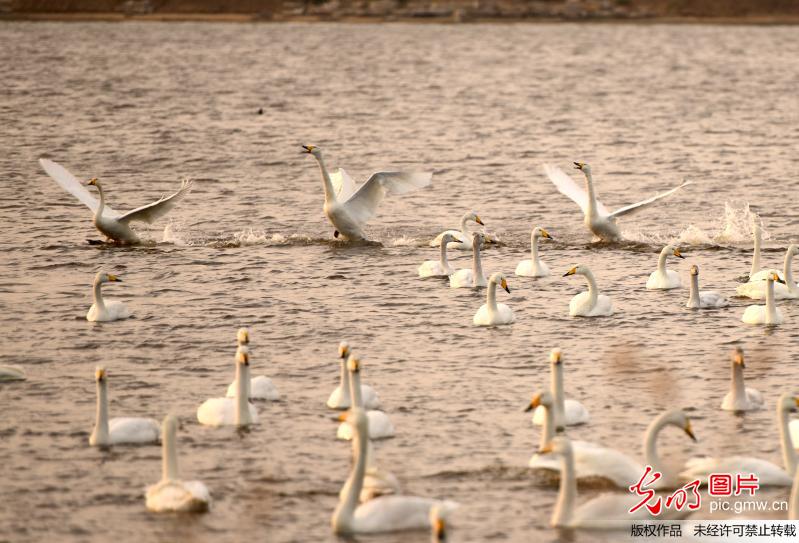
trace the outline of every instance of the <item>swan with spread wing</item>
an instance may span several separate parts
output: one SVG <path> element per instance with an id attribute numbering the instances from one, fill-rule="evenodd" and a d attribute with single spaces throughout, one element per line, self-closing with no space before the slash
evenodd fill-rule
<path id="1" fill-rule="evenodd" d="M 544 165 L 544 171 L 550 180 L 558 190 L 579 205 L 584 214 L 584 223 L 594 235 L 605 241 L 619 241 L 622 237 L 615 219 L 640 210 L 671 194 L 692 182 L 685 181 L 677 187 L 642 201 L 623 207 L 611 212 L 596 198 L 590 165 L 580 162 L 574 162 L 575 168 L 581 170 L 586 176 L 586 191 L 579 187 L 569 175 L 556 166 Z"/>

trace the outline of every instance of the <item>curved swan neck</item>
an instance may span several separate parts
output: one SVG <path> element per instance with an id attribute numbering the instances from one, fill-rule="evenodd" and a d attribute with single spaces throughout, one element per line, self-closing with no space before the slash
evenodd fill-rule
<path id="1" fill-rule="evenodd" d="M 494 281 L 489 281 L 486 298 L 486 303 L 488 311 L 490 315 L 494 315 L 498 309 L 496 299 L 496 295 L 497 283 Z"/>
<path id="2" fill-rule="evenodd" d="M 442 237 L 442 241 L 440 245 L 440 265 L 442 270 L 446 271 L 449 267 L 447 252 L 447 248 L 448 242 L 445 242 Z"/>
<path id="3" fill-rule="evenodd" d="M 659 273 L 664 274 L 666 273 L 666 260 L 668 256 L 668 246 L 661 251 L 659 256 L 657 269 Z"/>
<path id="4" fill-rule="evenodd" d="M 656 471 L 664 473 L 657 449 L 657 441 L 660 431 L 668 424 L 667 417 L 669 413 L 664 413 L 653 420 L 648 427 L 644 437 L 644 455 L 646 463 L 652 467 Z"/>
<path id="5" fill-rule="evenodd" d="M 97 445 L 103 445 L 108 444 L 110 440 L 107 386 L 105 380 L 97 380 L 97 388 L 96 423 L 92 438 L 93 443 Z"/>
<path id="6" fill-rule="evenodd" d="M 350 387 L 350 404 L 351 408 L 359 407 L 363 407 L 362 397 L 362 393 L 360 377 L 360 373 L 356 371 L 349 371 Z"/>
<path id="7" fill-rule="evenodd" d="M 754 232 L 754 247 L 752 265 L 750 272 L 750 278 L 754 276 L 760 269 L 761 238 L 761 231 L 759 227 L 755 225 Z"/>
<path id="8" fill-rule="evenodd" d="M 162 480 L 180 480 L 177 456 L 176 431 L 176 424 L 165 422 L 163 425 L 162 458 Z"/>
<path id="9" fill-rule="evenodd" d="M 595 306 L 598 299 L 598 289 L 595 278 L 591 270 L 585 270 L 583 274 L 588 282 L 588 290 L 590 298 L 590 303 L 592 308 Z"/>
<path id="10" fill-rule="evenodd" d="M 245 425 L 251 423 L 249 408 L 248 393 L 248 389 L 247 384 L 249 380 L 249 365 L 242 363 L 237 363 L 236 376 L 236 387 L 235 400 L 236 404 L 235 415 L 235 425 Z"/>
<path id="11" fill-rule="evenodd" d="M 99 196 L 99 204 L 97 209 L 95 213 L 95 219 L 101 219 L 104 208 L 105 203 L 104 198 L 104 192 L 99 182 L 96 182 L 95 186 L 98 190 Z"/>
<path id="12" fill-rule="evenodd" d="M 353 435 L 352 448 L 355 461 L 349 477 L 345 485 L 346 490 L 334 513 L 332 522 L 335 531 L 339 533 L 352 531 L 354 519 L 354 512 L 358 505 L 363 485 L 366 468 L 368 438 L 361 434 L 360 430 L 356 428 Z"/>
<path id="13" fill-rule="evenodd" d="M 483 277 L 483 273 L 480 254 L 480 245 L 479 241 L 473 244 L 473 261 L 472 265 L 473 283 L 476 287 L 479 278 Z"/>
<path id="14" fill-rule="evenodd" d="M 699 287 L 698 274 L 696 275 L 692 274 L 691 277 L 690 287 L 689 306 L 694 307 L 700 307 Z"/>
<path id="15" fill-rule="evenodd" d="M 325 196 L 326 203 L 332 203 L 336 201 L 335 191 L 323 157 L 320 153 L 319 155 L 314 155 L 318 163 L 321 172 Z"/>
<path id="16" fill-rule="evenodd" d="M 538 262 L 538 247 L 539 237 L 534 229 L 531 235 L 531 259 L 534 265 Z"/>
<path id="17" fill-rule="evenodd" d="M 590 171 L 584 171 L 585 176 L 586 180 L 586 187 L 588 195 L 588 214 L 591 218 L 597 215 L 596 197 L 594 189 L 592 175 Z"/>
<path id="18" fill-rule="evenodd" d="M 102 283 L 98 280 L 93 283 L 93 301 L 99 311 L 105 309 L 104 301 L 102 295 Z"/>
<path id="19" fill-rule="evenodd" d="M 739 402 L 746 402 L 746 394 L 744 381 L 743 368 L 740 364 L 734 362 L 732 363 L 731 384 L 731 390 L 733 405 L 737 406 Z"/>
<path id="20" fill-rule="evenodd" d="M 561 477 L 558 497 L 551 521 L 552 526 L 566 526 L 570 524 L 574 510 L 574 506 L 577 496 L 577 484 L 575 473 L 573 453 L 570 446 L 568 451 L 564 452 L 561 459 Z"/>
<path id="21" fill-rule="evenodd" d="M 460 225 L 460 230 L 464 237 L 465 238 L 469 237 L 470 235 L 469 230 L 468 232 L 467 224 L 470 219 L 470 214 L 466 214 L 461 218 Z"/>
<path id="22" fill-rule="evenodd" d="M 789 414 L 782 406 L 782 402 L 778 401 L 777 413 L 779 428 L 781 446 L 784 465 L 785 469 L 789 475 L 796 471 L 797 460 L 795 451 L 790 434 L 789 425 Z"/>

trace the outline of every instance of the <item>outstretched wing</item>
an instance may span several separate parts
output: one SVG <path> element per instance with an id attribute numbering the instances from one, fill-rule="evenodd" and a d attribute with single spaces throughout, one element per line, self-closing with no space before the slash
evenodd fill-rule
<path id="1" fill-rule="evenodd" d="M 170 196 L 164 197 L 153 203 L 141 207 L 131 211 L 121 216 L 118 220 L 125 223 L 139 221 L 149 223 L 153 222 L 167 213 L 173 208 L 186 196 L 193 186 L 193 181 L 187 179 L 182 182 L 180 190 Z"/>
<path id="2" fill-rule="evenodd" d="M 330 178 L 333 185 L 337 201 L 345 201 L 356 191 L 356 186 L 354 181 L 344 169 L 340 168 L 337 171 L 330 173 Z"/>
<path id="3" fill-rule="evenodd" d="M 691 181 L 684 181 L 681 185 L 661 194 L 657 194 L 651 198 L 621 208 L 613 212 L 610 217 L 615 218 L 632 213 L 644 208 L 660 199 L 667 197 L 683 187 L 692 183 Z"/>
<path id="4" fill-rule="evenodd" d="M 55 182 L 89 208 L 94 214 L 99 206 L 99 202 L 77 178 L 62 166 L 59 164 L 47 159 L 39 159 L 39 163 L 45 171 Z M 117 218 L 120 214 L 106 205 L 103 211 L 103 216 L 110 218 Z"/>
<path id="5" fill-rule="evenodd" d="M 558 190 L 560 192 L 568 197 L 580 207 L 584 214 L 588 214 L 588 195 L 583 188 L 578 185 L 571 177 L 558 167 L 548 164 L 544 164 L 543 168 L 545 173 Z M 610 213 L 601 202 L 597 200 L 596 203 L 598 215 L 606 216 Z"/>
<path id="6" fill-rule="evenodd" d="M 403 194 L 427 186 L 431 183 L 432 173 L 428 172 L 376 172 L 343 204 L 350 216 L 362 224 L 374 215 L 379 204 L 386 194 Z"/>

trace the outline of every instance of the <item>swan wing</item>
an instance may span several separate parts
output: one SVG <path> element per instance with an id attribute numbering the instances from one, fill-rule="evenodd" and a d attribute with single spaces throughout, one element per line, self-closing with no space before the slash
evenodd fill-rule
<path id="1" fill-rule="evenodd" d="M 39 163 L 48 175 L 59 185 L 65 190 L 74 196 L 95 214 L 99 206 L 99 202 L 78 179 L 65 168 L 57 163 L 47 159 L 39 159 Z M 103 211 L 103 216 L 109 218 L 118 218 L 120 214 L 106 205 Z"/>
<path id="2" fill-rule="evenodd" d="M 344 169 L 340 168 L 338 170 L 329 174 L 336 196 L 337 201 L 346 201 L 356 190 L 356 186 L 355 182 Z"/>
<path id="3" fill-rule="evenodd" d="M 431 183 L 432 173 L 426 172 L 376 172 L 349 198 L 343 204 L 349 215 L 362 224 L 371 218 L 375 213 L 379 204 L 387 194 L 403 194 L 427 186 Z"/>
<path id="4" fill-rule="evenodd" d="M 386 532 L 419 529 L 429 529 L 431 525 L 430 520 L 430 508 L 440 502 L 433 499 L 411 496 L 388 495 L 376 498 L 360 505 L 354 512 L 354 524 L 358 532 Z"/>
<path id="5" fill-rule="evenodd" d="M 113 443 L 141 443 L 158 442 L 160 434 L 160 428 L 158 422 L 153 419 L 126 417 L 113 418 L 109 422 L 109 434 Z"/>
<path id="6" fill-rule="evenodd" d="M 788 486 L 792 484 L 792 478 L 780 467 L 770 462 L 753 457 L 732 456 L 719 458 L 706 457 L 694 458 L 686 462 L 684 471 L 680 474 L 680 478 L 686 480 L 699 479 L 702 484 L 706 484 L 709 475 L 713 473 L 736 473 L 747 474 L 751 473 L 756 474 L 761 485 L 775 485 Z"/>
<path id="7" fill-rule="evenodd" d="M 193 182 L 188 178 L 182 182 L 181 188 L 176 192 L 170 196 L 164 197 L 153 203 L 135 209 L 119 217 L 119 221 L 125 223 L 140 221 L 150 224 L 167 213 L 172 209 L 186 196 L 193 186 Z"/>
<path id="8" fill-rule="evenodd" d="M 570 176 L 557 166 L 544 164 L 543 168 L 545 173 L 549 179 L 561 193 L 567 196 L 579 206 L 585 215 L 588 213 L 588 195 L 583 188 L 578 185 Z M 596 202 L 597 208 L 597 212 L 602 216 L 608 216 L 609 212 L 605 206 L 597 200 Z"/>
<path id="9" fill-rule="evenodd" d="M 642 201 L 618 209 L 609 215 L 611 218 L 615 218 L 635 212 L 644 208 L 659 200 L 668 196 L 680 189 L 693 182 L 684 180 L 682 184 L 666 192 L 657 194 L 654 196 Z"/>

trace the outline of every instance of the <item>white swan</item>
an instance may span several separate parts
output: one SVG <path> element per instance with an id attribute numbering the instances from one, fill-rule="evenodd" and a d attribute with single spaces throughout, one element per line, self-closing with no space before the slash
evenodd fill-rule
<path id="1" fill-rule="evenodd" d="M 448 234 L 455 239 L 448 244 L 448 249 L 471 250 L 473 242 L 472 234 L 467 227 L 467 223 L 471 221 L 483 226 L 485 225 L 475 211 L 469 211 L 462 216 L 460 224 L 460 230 L 447 230 L 441 233 L 432 240 L 429 245 L 432 247 L 439 247 L 443 236 Z"/>
<path id="2" fill-rule="evenodd" d="M 123 243 L 139 243 L 139 238 L 128 224 L 138 221 L 150 224 L 167 213 L 173 208 L 186 196 L 192 187 L 192 183 L 189 179 L 183 181 L 180 189 L 172 195 L 163 197 L 157 201 L 135 209 L 122 215 L 105 205 L 104 193 L 100 183 L 95 177 L 87 183 L 94 186 L 98 189 L 100 198 L 99 202 L 72 174 L 59 164 L 46 159 L 40 159 L 39 162 L 48 175 L 62 187 L 78 199 L 94 213 L 93 221 L 96 228 L 109 239 Z"/>
<path id="3" fill-rule="evenodd" d="M 160 482 L 147 488 L 146 495 L 146 508 L 153 512 L 204 512 L 209 509 L 211 498 L 207 488 L 201 481 L 181 481 L 179 473 L 176 438 L 177 428 L 177 419 L 173 416 L 169 415 L 164 418 L 163 425 L 162 454 L 162 478 Z"/>
<path id="4" fill-rule="evenodd" d="M 607 295 L 600 294 L 593 274 L 587 266 L 583 265 L 578 265 L 563 275 L 564 277 L 577 274 L 585 277 L 588 283 L 589 290 L 581 293 L 573 297 L 569 306 L 569 314 L 572 316 L 583 316 L 588 317 L 605 316 L 609 316 L 614 313 L 611 300 Z"/>
<path id="5" fill-rule="evenodd" d="M 450 234 L 445 232 L 441 237 L 440 252 L 440 256 L 439 260 L 428 260 L 423 262 L 418 269 L 418 274 L 420 278 L 435 277 L 447 277 L 455 272 L 450 265 L 447 256 L 447 249 L 448 243 L 454 241 L 455 237 Z"/>
<path id="6" fill-rule="evenodd" d="M 742 322 L 750 324 L 780 325 L 785 321 L 780 310 L 776 307 L 774 295 L 774 281 L 780 281 L 776 273 L 771 272 L 766 280 L 766 305 L 753 305 L 747 306 L 742 316 Z"/>
<path id="7" fill-rule="evenodd" d="M 540 260 L 538 253 L 538 242 L 539 238 L 552 239 L 551 235 L 543 228 L 539 227 L 535 227 L 532 231 L 531 236 L 531 258 L 523 260 L 518 263 L 514 273 L 518 276 L 533 277 L 544 277 L 549 275 L 549 268 L 544 262 Z"/>
<path id="8" fill-rule="evenodd" d="M 774 285 L 775 300 L 784 299 L 794 299 L 799 298 L 799 287 L 793 278 L 792 271 L 792 261 L 793 257 L 799 254 L 799 248 L 796 244 L 791 244 L 786 251 L 782 277 L 778 277 L 786 283 L 778 283 Z M 766 285 L 765 281 L 770 273 L 775 273 L 780 274 L 775 270 L 761 270 L 750 277 L 749 282 L 739 285 L 736 289 L 737 295 L 748 297 L 754 299 L 764 299 L 766 294 Z"/>
<path id="9" fill-rule="evenodd" d="M 459 269 L 449 276 L 450 288 L 467 288 L 482 287 L 487 285 L 487 281 L 483 272 L 480 251 L 482 247 L 484 239 L 484 235 L 480 233 L 476 232 L 472 234 L 472 240 L 473 260 L 471 269 Z"/>
<path id="10" fill-rule="evenodd" d="M 726 307 L 730 304 L 726 298 L 716 291 L 699 291 L 699 270 L 696 265 L 692 265 L 690 271 L 690 292 L 688 301 L 686 307 L 694 309 L 719 308 Z"/>
<path id="11" fill-rule="evenodd" d="M 248 401 L 247 390 L 247 384 L 250 380 L 249 363 L 249 355 L 245 349 L 238 349 L 236 355 L 236 394 L 234 398 L 211 398 L 204 401 L 197 410 L 197 419 L 202 425 L 217 426 L 229 425 L 242 426 L 257 424 L 259 419 L 256 408 Z"/>
<path id="12" fill-rule="evenodd" d="M 617 218 L 645 208 L 660 199 L 670 195 L 679 189 L 689 184 L 689 181 L 684 181 L 681 185 L 663 193 L 639 202 L 621 208 L 611 213 L 596 197 L 590 165 L 579 162 L 574 162 L 575 168 L 584 172 L 586 179 L 586 190 L 581 189 L 570 176 L 556 166 L 544 165 L 544 171 L 550 180 L 558 190 L 579 205 L 584 214 L 584 223 L 593 234 L 605 241 L 616 241 L 622 238 L 621 234 L 616 223 Z"/>
<path id="13" fill-rule="evenodd" d="M 370 434 L 369 427 L 369 420 L 365 412 L 360 407 L 353 407 L 346 415 L 346 424 L 353 426 L 353 466 L 349 477 L 344 486 L 345 491 L 344 496 L 339 502 L 331 518 L 331 522 L 334 533 L 341 534 L 376 533 L 431 528 L 430 515 L 431 508 L 442 502 L 432 499 L 400 495 L 382 496 L 359 505 L 359 500 L 366 470 L 367 442 Z M 449 509 L 455 505 L 450 502 L 444 502 Z"/>
<path id="14" fill-rule="evenodd" d="M 789 429 L 789 412 L 795 412 L 799 403 L 799 399 L 789 394 L 782 394 L 777 403 L 777 420 L 783 459 L 786 470 L 768 461 L 752 457 L 736 456 L 716 458 L 710 457 L 694 458 L 686 462 L 685 469 L 680 475 L 683 480 L 690 481 L 699 479 L 702 484 L 706 483 L 709 475 L 713 473 L 728 473 L 755 474 L 761 486 L 788 486 L 792 484 L 793 478 L 797 463 L 796 453 L 790 440 Z"/>
<path id="15" fill-rule="evenodd" d="M 562 429 L 566 426 L 577 425 L 588 423 L 590 419 L 588 411 L 579 401 L 565 398 L 564 382 L 563 356 L 560 349 L 552 349 L 550 353 L 550 392 L 555 402 L 554 417 L 556 429 Z M 543 406 L 534 411 L 533 420 L 534 425 L 544 425 L 546 417 L 546 410 Z"/>
<path id="16" fill-rule="evenodd" d="M 370 410 L 366 412 L 369 422 L 369 439 L 376 440 L 395 436 L 395 429 L 389 418 L 384 412 L 377 410 Z M 360 376 L 361 360 L 351 353 L 347 362 L 350 383 L 351 403 L 352 407 L 363 407 L 362 392 L 362 388 L 360 382 Z M 338 428 L 337 433 L 337 439 L 346 440 L 351 440 L 353 437 L 353 429 L 352 425 L 343 422 Z"/>
<path id="17" fill-rule="evenodd" d="M 276 401 L 280 399 L 279 393 L 276 387 L 270 378 L 261 375 L 261 376 L 252 377 L 247 384 L 247 398 L 251 400 L 256 399 L 261 400 Z M 249 342 L 249 332 L 247 328 L 240 328 L 237 333 L 237 340 L 240 350 L 249 354 L 248 346 Z M 236 393 L 236 382 L 235 379 L 228 387 L 226 395 L 229 399 L 235 397 Z"/>
<path id="18" fill-rule="evenodd" d="M 118 276 L 98 271 L 93 282 L 93 298 L 94 302 L 87 313 L 86 320 L 93 322 L 104 322 L 124 319 L 129 317 L 130 313 L 125 305 L 119 301 L 105 301 L 102 295 L 101 284 L 111 282 L 123 282 Z"/>
<path id="19" fill-rule="evenodd" d="M 762 230 L 760 224 L 754 224 L 753 229 L 753 234 L 754 242 L 752 263 L 747 281 L 752 281 L 755 277 L 757 273 L 761 271 L 761 256 L 762 234 Z"/>
<path id="20" fill-rule="evenodd" d="M 682 283 L 678 272 L 673 271 L 666 268 L 666 260 L 668 255 L 672 254 L 682 259 L 684 258 L 678 248 L 671 245 L 666 245 L 661 251 L 659 256 L 657 269 L 649 275 L 646 285 L 646 289 L 659 289 L 664 290 L 678 288 L 682 287 Z"/>
<path id="21" fill-rule="evenodd" d="M 757 410 L 762 408 L 764 404 L 763 398 L 760 392 L 753 388 L 745 387 L 743 372 L 745 366 L 743 350 L 739 347 L 736 347 L 731 356 L 731 367 L 732 369 L 730 390 L 724 398 L 721 405 L 721 410 L 736 411 L 742 411 Z"/>
<path id="22" fill-rule="evenodd" d="M 95 373 L 97 394 L 95 426 L 89 438 L 90 446 L 106 446 L 122 444 L 129 444 L 152 443 L 158 441 L 160 430 L 156 420 L 149 418 L 143 418 L 125 417 L 109 419 L 107 380 L 106 370 L 102 367 L 97 367 Z"/>
<path id="23" fill-rule="evenodd" d="M 496 301 L 496 291 L 498 283 L 508 294 L 510 291 L 505 276 L 500 272 L 492 274 L 489 280 L 487 291 L 486 303 L 481 306 L 475 314 L 473 318 L 473 324 L 479 326 L 494 326 L 505 325 L 513 323 L 515 319 L 512 309 L 504 304 L 498 304 Z"/>
<path id="24" fill-rule="evenodd" d="M 351 402 L 351 393 L 349 373 L 347 367 L 347 360 L 350 355 L 350 348 L 348 342 L 342 341 L 339 345 L 339 386 L 331 392 L 326 404 L 330 409 L 341 410 L 349 409 Z M 362 383 L 360 389 L 363 407 L 368 410 L 375 410 L 380 408 L 380 403 L 378 395 L 372 387 Z"/>
<path id="25" fill-rule="evenodd" d="M 387 194 L 404 194 L 431 184 L 432 172 L 376 172 L 362 185 L 356 189 L 354 181 L 342 168 L 332 175 L 328 172 L 321 149 L 315 146 L 303 146 L 303 153 L 311 154 L 316 158 L 321 172 L 325 196 L 324 213 L 335 228 L 334 236 L 349 240 L 362 240 L 366 239 L 363 229 L 370 218 L 376 213 L 378 205 Z"/>
<path id="26" fill-rule="evenodd" d="M 0 382 L 19 381 L 26 380 L 26 375 L 24 371 L 21 367 L 17 366 L 9 365 L 0 365 Z"/>

